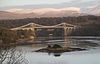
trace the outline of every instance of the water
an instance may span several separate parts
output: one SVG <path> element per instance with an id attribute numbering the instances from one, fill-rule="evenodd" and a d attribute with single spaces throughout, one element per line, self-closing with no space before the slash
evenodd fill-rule
<path id="1" fill-rule="evenodd" d="M 52 39 L 48 40 L 50 39 L 44 40 L 42 41 L 42 45 L 41 43 L 29 45 L 19 46 L 17 48 L 18 50 L 22 50 L 24 52 L 25 56 L 25 57 L 28 61 L 29 64 L 100 64 L 100 45 L 99 47 L 100 43 L 100 37 L 90 37 L 84 36 L 86 37 L 70 37 L 65 40 L 68 42 L 64 42 L 64 40 L 62 39 Z M 53 45 L 55 43 L 63 46 L 63 45 L 67 44 L 66 43 L 70 45 L 68 46 L 75 47 L 85 48 L 88 50 L 80 51 L 69 52 L 59 53 L 49 53 L 35 52 L 36 50 L 47 47 L 48 43 L 49 44 Z M 72 43 L 70 44 L 68 43 Z"/>

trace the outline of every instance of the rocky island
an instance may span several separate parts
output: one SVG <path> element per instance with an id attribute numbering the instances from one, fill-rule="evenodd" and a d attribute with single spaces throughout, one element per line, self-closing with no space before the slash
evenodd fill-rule
<path id="1" fill-rule="evenodd" d="M 37 50 L 34 52 L 41 52 L 54 53 L 61 53 L 65 52 L 78 51 L 86 50 L 87 49 L 77 48 L 67 47 L 63 47 L 57 44 L 55 44 L 52 46 L 48 45 L 48 47 Z"/>

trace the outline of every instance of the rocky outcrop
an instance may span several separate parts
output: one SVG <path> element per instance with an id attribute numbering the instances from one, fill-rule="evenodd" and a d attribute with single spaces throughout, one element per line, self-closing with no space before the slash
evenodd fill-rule
<path id="1" fill-rule="evenodd" d="M 60 47 L 62 46 L 56 44 L 51 47 L 50 44 L 47 48 L 43 48 L 35 51 L 38 52 L 42 52 L 55 53 L 60 53 L 67 52 L 76 51 L 80 51 L 85 50 L 87 49 L 77 48 L 65 47 Z"/>

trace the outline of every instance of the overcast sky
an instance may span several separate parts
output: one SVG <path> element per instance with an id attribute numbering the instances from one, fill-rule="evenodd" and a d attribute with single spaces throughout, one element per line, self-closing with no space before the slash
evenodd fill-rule
<path id="1" fill-rule="evenodd" d="M 41 4 L 57 4 L 65 2 L 72 2 L 74 3 L 75 1 L 77 2 L 84 1 L 82 2 L 89 1 L 98 1 L 100 0 L 0 0 L 0 7 L 14 6 L 24 5 L 28 5 Z M 74 1 L 74 2 L 73 2 L 73 1 Z"/>

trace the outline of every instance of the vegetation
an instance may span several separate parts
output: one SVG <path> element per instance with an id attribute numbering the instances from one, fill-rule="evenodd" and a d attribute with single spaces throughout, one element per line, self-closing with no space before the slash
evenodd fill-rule
<path id="1" fill-rule="evenodd" d="M 22 39 L 29 38 L 31 37 L 29 36 L 34 36 L 34 34 L 30 29 L 29 31 L 25 30 L 18 30 L 17 32 L 16 30 L 17 36 L 17 37 Z"/>
<path id="2" fill-rule="evenodd" d="M 6 45 L 10 44 L 14 43 L 12 44 L 16 43 L 17 40 L 20 39 L 28 38 L 33 35 L 31 32 L 32 31 L 25 31 L 21 30 L 17 31 L 12 31 L 8 28 L 2 27 L 0 27 L 0 45 L 3 44 L 8 44 Z"/>
<path id="3" fill-rule="evenodd" d="M 72 36 L 100 36 L 100 24 L 92 23 L 88 24 L 85 25 L 80 28 L 79 28 L 71 33 Z"/>
<path id="4" fill-rule="evenodd" d="M 7 29 L 8 28 L 0 27 L 0 43 L 5 44 L 13 43 L 18 39 L 16 33 Z"/>
<path id="5" fill-rule="evenodd" d="M 9 44 L 14 43 L 15 43 L 18 38 L 17 33 L 14 31 L 10 31 L 9 29 L 2 27 L 0 27 L 0 64 L 29 64 L 25 61 L 27 60 L 25 59 L 22 52 L 17 50 L 16 49 L 15 45 L 13 46 Z"/>
<path id="6" fill-rule="evenodd" d="M 64 22 L 78 26 L 81 26 L 81 28 L 79 28 L 71 33 L 70 34 L 70 35 L 75 36 L 100 36 L 100 32 L 99 34 L 100 30 L 100 16 L 96 16 L 88 15 L 89 16 L 85 16 L 73 17 L 55 17 L 51 18 L 53 17 L 47 18 L 30 18 L 22 19 L 8 20 L 0 20 L 0 26 L 7 27 L 8 28 L 12 28 L 24 25 L 29 23 L 33 23 L 31 22 L 43 25 L 54 25 L 59 24 L 63 22 Z M 47 37 L 50 35 L 48 34 L 53 34 L 53 36 L 58 36 L 56 37 L 60 36 L 63 36 L 63 31 L 65 30 L 61 29 L 57 29 L 50 31 L 46 30 L 48 29 L 38 30 L 36 28 L 36 36 L 43 37 Z M 28 37 L 33 33 L 30 31 L 26 31 L 22 32 L 24 31 L 20 31 L 16 33 L 20 35 L 17 36 L 22 37 L 20 36 L 21 34 L 24 35 L 24 37 Z"/>
<path id="7" fill-rule="evenodd" d="M 35 23 L 43 25 L 53 25 L 58 24 L 64 22 L 76 25 L 84 25 L 90 23 L 94 23 L 92 22 L 99 24 L 100 24 L 99 20 L 100 22 L 100 16 L 80 16 L 78 17 L 55 17 L 51 18 L 53 17 L 47 18 L 30 18 L 22 19 L 8 20 L 0 20 L 0 25 L 6 27 L 11 28 L 21 26 L 32 22 Z"/>

